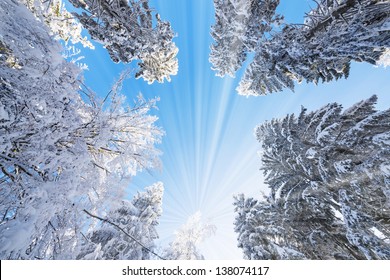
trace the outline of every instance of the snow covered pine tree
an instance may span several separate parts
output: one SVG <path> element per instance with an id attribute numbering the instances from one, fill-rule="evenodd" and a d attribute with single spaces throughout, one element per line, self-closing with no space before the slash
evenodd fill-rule
<path id="1" fill-rule="evenodd" d="M 174 35 L 169 22 L 161 21 L 159 14 L 155 15 L 157 22 L 155 27 L 153 26 L 152 9 L 149 7 L 148 0 L 68 0 L 77 8 L 81 7 L 84 11 L 81 13 L 74 12 L 73 14 L 89 32 L 92 38 L 98 42 L 104 45 L 113 61 L 117 63 L 121 61 L 125 63 L 128 63 L 134 60 L 141 60 L 139 64 L 140 68 L 136 76 L 137 78 L 141 77 L 150 84 L 156 81 L 163 83 L 165 78 L 170 81 L 170 75 L 176 75 L 178 70 L 178 62 L 176 56 L 179 50 L 172 41 Z"/>
<path id="2" fill-rule="evenodd" d="M 262 146 L 262 169 L 271 193 L 262 201 L 238 196 L 235 203 L 237 215 L 235 225 L 240 247 L 248 259 L 292 259 L 296 258 L 319 259 L 390 259 L 390 131 L 390 110 L 375 111 L 376 95 L 363 101 L 342 112 L 342 106 L 335 103 L 329 104 L 318 110 L 309 113 L 303 108 L 299 116 L 289 115 L 282 119 L 274 119 L 257 127 L 256 134 Z"/>
<path id="3" fill-rule="evenodd" d="M 316 83 L 320 81 L 326 82 L 348 76 L 351 61 L 362 62 L 367 62 L 375 65 L 379 62 L 380 58 L 390 47 L 390 0 L 320 0 L 317 8 L 309 12 L 303 25 L 286 25 L 282 31 L 273 35 L 268 39 L 264 38 L 258 42 L 254 59 L 248 67 L 237 89 L 238 93 L 242 95 L 264 95 L 282 90 L 286 88 L 293 90 L 295 81 L 299 82 L 303 80 Z"/>
<path id="4" fill-rule="evenodd" d="M 265 32 L 271 31 L 271 24 L 281 20 L 281 16 L 275 16 L 275 10 L 279 3 L 279 0 L 214 0 L 215 14 L 216 22 L 211 28 L 211 34 L 215 42 L 211 47 L 211 51 L 209 59 L 213 66 L 213 70 L 217 70 L 217 75 L 222 77 L 226 75 L 234 76 L 236 72 L 242 65 L 246 58 L 247 52 L 254 52 L 259 41 Z"/>
<path id="5" fill-rule="evenodd" d="M 124 99 L 119 93 L 122 77 L 118 82 L 105 102 L 99 102 L 85 87 L 80 91 L 87 94 L 90 99 L 88 103 L 82 99 L 79 92 L 81 88 L 80 69 L 61 58 L 61 46 L 53 41 L 46 26 L 39 22 L 27 8 L 14 0 L 1 0 L 0 5 L 0 92 L 0 247 L 0 259 L 73 259 L 77 256 L 82 240 L 82 232 L 91 224 L 82 210 L 86 209 L 98 213 L 112 206 L 112 202 L 122 198 L 122 193 L 128 182 L 129 178 L 141 169 L 157 166 L 159 153 L 154 146 L 161 139 L 162 131 L 154 125 L 156 118 L 147 114 L 156 101 L 146 101 L 141 97 L 134 107 L 124 106 Z"/>

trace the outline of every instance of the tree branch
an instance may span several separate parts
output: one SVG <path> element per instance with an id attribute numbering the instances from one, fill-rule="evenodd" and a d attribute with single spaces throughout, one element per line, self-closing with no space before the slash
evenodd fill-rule
<path id="1" fill-rule="evenodd" d="M 101 221 L 109 224 L 113 226 L 130 238 L 138 244 L 143 248 L 160 259 L 163 260 L 167 260 L 165 259 L 154 252 L 145 246 L 139 241 L 135 238 L 129 234 L 122 228 L 116 224 L 107 219 L 103 218 L 97 216 L 92 214 L 85 209 L 83 209 L 83 213 L 84 212 L 90 216 L 97 219 Z"/>

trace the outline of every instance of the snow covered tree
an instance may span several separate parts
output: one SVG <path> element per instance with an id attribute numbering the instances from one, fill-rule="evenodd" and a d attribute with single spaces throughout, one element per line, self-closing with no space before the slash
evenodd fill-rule
<path id="1" fill-rule="evenodd" d="M 390 216 L 390 187 L 389 148 L 390 110 L 376 111 L 374 106 L 377 99 L 374 95 L 367 100 L 361 101 L 343 112 L 341 105 L 335 103 L 327 105 L 316 111 L 307 113 L 304 107 L 299 116 L 289 115 L 282 119 L 274 119 L 259 126 L 256 130 L 256 135 L 262 146 L 262 169 L 271 193 L 265 202 L 246 202 L 243 198 L 236 203 L 238 215 L 235 229 L 239 234 L 240 245 L 248 258 L 291 258 L 285 251 L 285 243 L 292 247 L 287 248 L 298 252 L 308 259 L 390 259 L 390 228 L 388 223 Z M 255 253 L 248 249 L 256 246 Z M 264 233 L 264 226 L 269 233 Z"/>
<path id="2" fill-rule="evenodd" d="M 215 14 L 216 22 L 211 28 L 211 34 L 215 42 L 211 47 L 211 51 L 209 59 L 213 66 L 213 70 L 217 70 L 217 76 L 222 76 L 229 75 L 234 77 L 235 73 L 242 65 L 246 59 L 247 53 L 255 51 L 258 41 L 262 38 L 264 33 L 271 31 L 271 24 L 280 20 L 281 16 L 275 16 L 275 10 L 279 3 L 279 0 L 214 0 Z"/>
<path id="3" fill-rule="evenodd" d="M 1 45 L 6 50 L 0 65 L 1 89 L 0 102 L 2 106 L 0 133 L 0 156 L 1 210 L 2 221 L 0 229 L 1 246 L 0 251 L 1 258 L 39 258 L 44 254 L 33 250 L 46 251 L 49 256 L 56 251 L 56 246 L 39 246 L 37 240 L 43 237 L 55 245 L 54 220 L 63 209 L 72 209 L 71 203 L 64 198 L 69 189 L 63 188 L 62 184 L 54 188 L 56 179 L 62 169 L 71 171 L 73 165 L 70 159 L 71 154 L 80 152 L 81 159 L 84 154 L 74 145 L 67 148 L 60 141 L 64 139 L 70 124 L 81 125 L 77 112 L 79 97 L 77 93 L 78 86 L 77 79 L 79 72 L 73 65 L 65 62 L 59 54 L 61 49 L 50 37 L 46 28 L 36 20 L 26 8 L 13 1 L 1 1 L 0 10 L 2 21 L 0 25 Z"/>
<path id="4" fill-rule="evenodd" d="M 155 246 L 153 241 L 159 237 L 155 227 L 158 225 L 158 220 L 162 213 L 163 184 L 160 182 L 146 188 L 145 192 L 137 193 L 132 201 L 123 201 L 119 207 L 110 211 L 107 215 L 106 221 L 99 228 L 95 229 L 89 234 L 82 250 L 78 257 L 84 259 L 88 258 L 97 259 L 119 259 L 142 260 L 156 258 L 157 255 L 153 253 Z"/>
<path id="5" fill-rule="evenodd" d="M 21 1 L 37 18 L 43 22 L 48 26 L 50 30 L 50 34 L 53 35 L 56 40 L 63 40 L 67 44 L 69 43 L 74 44 L 81 43 L 85 47 L 89 48 L 94 49 L 94 47 L 90 41 L 85 37 L 81 36 L 82 28 L 80 23 L 76 21 L 70 12 L 68 12 L 64 5 L 62 0 L 21 0 Z"/>
<path id="6" fill-rule="evenodd" d="M 189 217 L 187 221 L 175 234 L 175 238 L 173 242 L 165 250 L 163 254 L 163 258 L 170 260 L 200 260 L 205 258 L 199 251 L 198 247 L 201 242 L 206 238 L 215 233 L 216 229 L 215 225 L 209 224 L 202 224 L 201 219 L 201 212 L 196 212 L 195 214 Z"/>
<path id="7" fill-rule="evenodd" d="M 118 81 L 105 101 L 98 101 L 91 91 L 87 91 L 82 85 L 79 68 L 61 58 L 61 46 L 52 40 L 48 29 L 31 14 L 24 6 L 13 0 L 0 1 L 0 53 L 0 202 L 0 259 L 43 259 L 58 258 L 67 259 L 74 258 L 80 245 L 81 229 L 87 226 L 83 209 L 94 209 L 119 198 L 130 177 L 139 170 L 157 166 L 159 151 L 155 149 L 154 144 L 160 141 L 162 131 L 154 125 L 156 118 L 147 114 L 154 105 L 156 100 L 147 101 L 140 97 L 134 107 L 125 106 L 123 97 L 119 94 L 122 78 Z M 87 94 L 87 98 L 81 99 L 80 90 L 82 94 Z"/>
<path id="8" fill-rule="evenodd" d="M 262 39 L 257 46 L 254 59 L 248 67 L 237 89 L 238 93 L 242 95 L 263 95 L 280 91 L 285 88 L 294 89 L 294 82 L 306 81 L 316 83 L 320 81 L 327 82 L 344 77 L 348 77 L 351 61 L 366 62 L 373 64 L 381 63 L 381 57 L 390 46 L 390 1 L 352 0 L 320 0 L 316 8 L 309 12 L 303 25 L 286 25 L 281 32 L 276 33 L 268 39 Z"/>
<path id="9" fill-rule="evenodd" d="M 296 242 L 292 244 L 288 236 L 290 236 L 292 228 L 286 226 L 287 220 L 283 219 L 283 212 L 279 208 L 272 204 L 265 201 L 258 201 L 252 198 L 245 198 L 242 194 L 235 197 L 234 207 L 237 214 L 235 224 L 235 231 L 239 234 L 238 239 L 238 247 L 243 249 L 244 259 L 301 259 L 305 256 L 298 251 Z"/>
<path id="10" fill-rule="evenodd" d="M 143 77 L 149 84 L 154 81 L 163 82 L 165 77 L 169 82 L 171 75 L 177 75 L 178 63 L 176 56 L 178 49 L 172 41 L 174 35 L 169 22 L 161 21 L 159 14 L 155 14 L 156 22 L 155 27 L 152 15 L 153 10 L 149 7 L 148 0 L 99 0 L 95 1 L 91 0 L 69 0 L 75 7 L 84 9 L 82 13 L 73 12 L 73 14 L 89 32 L 92 38 L 103 45 L 107 50 L 112 60 L 116 63 L 121 62 L 128 63 L 134 60 L 141 60 L 140 69 L 135 77 Z"/>

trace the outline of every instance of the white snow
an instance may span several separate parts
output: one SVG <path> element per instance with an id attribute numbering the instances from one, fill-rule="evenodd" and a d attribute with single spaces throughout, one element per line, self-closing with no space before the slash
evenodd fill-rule
<path id="1" fill-rule="evenodd" d="M 9 119 L 9 115 L 7 111 L 5 109 L 5 105 L 3 105 L 0 101 L 0 122 L 3 121 L 8 121 Z"/>
<path id="2" fill-rule="evenodd" d="M 379 145 L 383 144 L 388 145 L 390 146 L 390 132 L 383 132 L 385 133 L 378 134 L 373 137 L 373 141 L 374 143 Z"/>
<path id="3" fill-rule="evenodd" d="M 346 173 L 351 171 L 351 165 L 352 161 L 348 159 L 349 160 L 338 161 L 334 163 L 334 166 L 338 174 Z"/>
<path id="4" fill-rule="evenodd" d="M 369 229 L 374 233 L 375 237 L 376 236 L 385 242 L 389 244 L 390 244 L 390 237 L 386 236 L 383 232 L 379 231 L 376 227 L 373 227 Z"/>
<path id="5" fill-rule="evenodd" d="M 312 147 L 310 148 L 306 151 L 305 157 L 306 155 L 306 158 L 310 159 L 314 159 L 316 157 L 317 153 L 316 149 Z"/>
<path id="6" fill-rule="evenodd" d="M 386 50 L 379 59 L 380 60 L 376 63 L 380 66 L 381 66 L 385 67 L 390 66 L 390 48 L 387 48 Z"/>

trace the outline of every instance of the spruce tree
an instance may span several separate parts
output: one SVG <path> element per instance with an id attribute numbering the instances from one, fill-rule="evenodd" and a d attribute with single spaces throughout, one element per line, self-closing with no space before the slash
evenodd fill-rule
<path id="1" fill-rule="evenodd" d="M 242 65 L 246 59 L 247 53 L 255 51 L 258 42 L 266 32 L 271 31 L 271 24 L 281 19 L 280 16 L 275 16 L 275 10 L 280 0 L 214 0 L 215 14 L 216 22 L 211 28 L 211 34 L 216 43 L 211 45 L 210 61 L 213 65 L 213 69 L 217 71 L 217 76 L 222 76 L 229 75 L 234 77 L 236 72 Z"/>
<path id="2" fill-rule="evenodd" d="M 295 82 L 307 81 L 309 83 L 327 82 L 348 77 L 351 62 L 367 62 L 375 65 L 390 46 L 390 1 L 352 0 L 335 1 L 323 0 L 319 2 L 318 7 L 309 12 L 303 25 L 287 25 L 279 32 L 266 39 L 259 41 L 254 59 L 248 67 L 237 89 L 238 93 L 242 95 L 263 95 L 281 91 L 286 88 L 293 90 Z"/>
<path id="3" fill-rule="evenodd" d="M 390 217 L 389 150 L 390 109 L 379 111 L 375 110 L 376 95 L 343 111 L 341 105 L 335 103 L 329 104 L 318 110 L 308 113 L 304 107 L 299 116 L 289 115 L 282 119 L 274 119 L 257 126 L 256 135 L 262 147 L 262 170 L 265 176 L 265 183 L 270 187 L 270 193 L 265 202 L 246 202 L 241 197 L 238 209 L 249 203 L 250 207 L 237 217 L 238 225 L 245 225 L 246 234 L 240 226 L 236 226 L 236 230 L 239 234 L 240 247 L 247 248 L 256 247 L 260 253 L 252 252 L 245 253 L 248 258 L 274 258 L 278 259 L 291 258 L 280 249 L 272 252 L 276 246 L 283 248 L 284 244 L 289 244 L 289 248 L 303 255 L 292 255 L 312 259 L 390 259 L 389 232 L 388 222 Z M 267 232 L 277 233 L 276 237 L 260 231 L 267 224 Z"/>

